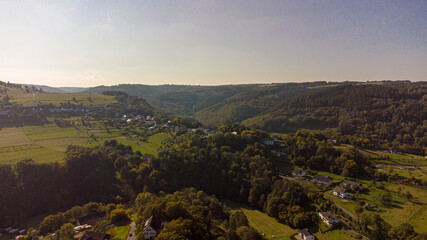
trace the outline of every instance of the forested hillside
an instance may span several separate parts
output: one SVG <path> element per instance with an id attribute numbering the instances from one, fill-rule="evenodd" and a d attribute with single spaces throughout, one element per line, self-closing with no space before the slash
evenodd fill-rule
<path id="1" fill-rule="evenodd" d="M 322 82 L 315 82 L 311 83 L 305 83 L 267 84 L 237 85 L 209 86 L 186 89 L 180 91 L 167 93 L 149 101 L 149 102 L 173 112 L 185 116 L 193 117 L 204 124 L 212 126 L 218 126 L 224 123 L 236 123 L 266 111 L 275 106 L 283 100 L 304 93 L 314 91 L 319 87 L 323 87 L 335 85 L 330 83 Z"/>
<path id="2" fill-rule="evenodd" d="M 137 84 L 119 84 L 121 85 L 109 86 L 99 86 L 87 89 L 81 92 L 86 93 L 101 94 L 106 91 L 121 91 L 126 93 L 132 96 L 142 97 L 146 99 L 151 99 L 166 93 L 178 91 L 183 89 L 192 88 L 192 86 L 184 85 L 159 85 L 157 86 Z"/>
<path id="3" fill-rule="evenodd" d="M 388 148 L 424 155 L 423 146 L 427 146 L 427 119 L 427 84 L 423 83 L 389 84 L 382 84 L 369 84 L 361 85 L 347 84 L 306 94 L 284 101 L 273 110 L 269 112 L 244 121 L 245 125 L 270 131 L 287 132 L 305 128 L 318 129 L 326 127 L 337 127 L 340 134 L 357 136 L 369 140 L 372 146 Z"/>

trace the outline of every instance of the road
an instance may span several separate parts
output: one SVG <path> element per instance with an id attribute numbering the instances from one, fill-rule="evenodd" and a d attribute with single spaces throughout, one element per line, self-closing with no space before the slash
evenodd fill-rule
<path id="1" fill-rule="evenodd" d="M 130 225 L 131 228 L 128 236 L 127 240 L 134 240 L 136 239 L 136 235 L 135 233 L 136 229 L 136 225 L 135 222 L 131 222 Z"/>

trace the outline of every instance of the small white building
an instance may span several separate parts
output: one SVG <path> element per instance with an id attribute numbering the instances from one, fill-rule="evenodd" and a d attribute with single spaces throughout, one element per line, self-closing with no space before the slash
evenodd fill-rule
<path id="1" fill-rule="evenodd" d="M 145 237 L 145 239 L 154 239 L 161 231 L 164 227 L 166 225 L 170 223 L 169 221 L 158 220 L 154 220 L 152 215 L 145 223 L 144 226 L 143 230 Z"/>
<path id="2" fill-rule="evenodd" d="M 333 190 L 333 194 L 338 197 L 343 199 L 347 198 L 349 194 L 346 190 L 345 188 L 341 187 L 335 187 Z"/>
<path id="3" fill-rule="evenodd" d="M 341 221 L 334 215 L 330 212 L 319 212 L 319 215 L 322 220 L 326 225 L 330 227 L 338 225 Z"/>
<path id="4" fill-rule="evenodd" d="M 309 230 L 307 228 L 305 229 L 299 230 L 299 231 L 298 235 L 304 240 L 315 240 L 315 236 L 311 234 Z"/>
<path id="5" fill-rule="evenodd" d="M 272 139 L 265 139 L 264 138 L 263 143 L 268 146 L 273 146 L 274 144 L 274 140 Z"/>

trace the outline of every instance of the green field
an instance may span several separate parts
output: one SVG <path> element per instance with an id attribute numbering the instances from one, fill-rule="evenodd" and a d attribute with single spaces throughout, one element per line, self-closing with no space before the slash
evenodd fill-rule
<path id="1" fill-rule="evenodd" d="M 385 190 L 379 189 L 375 187 L 369 187 L 369 191 L 368 191 L 356 196 L 360 199 L 372 205 L 376 205 L 381 210 L 379 213 L 383 219 L 393 226 L 395 227 L 405 222 L 409 222 L 418 233 L 427 233 L 426 225 L 427 227 L 427 209 L 426 205 L 427 199 L 427 190 L 399 184 L 391 184 L 384 181 Z M 326 196 L 333 201 L 350 212 L 356 215 L 354 208 L 358 202 L 342 200 L 332 197 Z M 391 204 L 383 204 L 380 200 L 380 195 L 386 192 L 391 192 L 392 200 Z M 410 192 L 414 197 L 413 201 L 408 201 L 402 194 L 398 193 L 400 188 L 402 193 Z"/>
<path id="2" fill-rule="evenodd" d="M 333 230 L 323 233 L 317 232 L 319 233 L 314 234 L 317 238 L 317 239 L 336 240 L 347 240 L 356 239 L 354 235 L 348 233 L 341 229 L 333 229 Z"/>
<path id="3" fill-rule="evenodd" d="M 266 214 L 262 212 L 234 202 L 227 202 L 227 206 L 228 206 L 233 210 L 231 211 L 235 211 L 242 210 L 247 217 L 249 221 L 250 226 L 254 227 L 259 233 L 264 234 L 267 239 L 273 239 L 273 235 L 275 236 L 274 240 L 275 239 L 281 240 L 290 239 L 291 235 L 297 233 L 297 230 L 290 227 L 284 224 L 278 222 L 275 218 L 271 217 Z"/>
<path id="4" fill-rule="evenodd" d="M 46 124 L 42 126 L 28 126 L 17 128 L 6 128 L 0 130 L 0 163 L 12 164 L 27 159 L 32 159 L 38 162 L 49 162 L 62 161 L 67 146 L 74 145 L 93 147 L 103 144 L 107 140 L 116 140 L 120 143 L 131 146 L 134 151 L 139 151 L 143 154 L 155 154 L 166 142 L 170 135 L 169 133 L 159 133 L 146 137 L 143 142 L 137 132 L 132 135 L 126 134 L 126 130 L 108 127 L 97 121 L 91 121 L 88 125 L 84 126 L 79 123 L 78 118 L 71 119 L 76 124 L 72 127 L 68 127 L 62 128 L 52 123 Z"/>
<path id="5" fill-rule="evenodd" d="M 25 107 L 32 107 L 36 106 L 40 104 L 52 104 L 58 107 L 62 103 L 70 102 L 76 104 L 82 104 L 85 106 L 102 106 L 117 102 L 113 96 L 101 95 L 97 94 L 79 93 L 46 93 L 44 92 L 26 93 L 24 89 L 8 88 L 7 94 L 11 98 L 10 102 L 20 104 Z"/>
<path id="6" fill-rule="evenodd" d="M 127 225 L 123 226 L 116 226 L 111 228 L 106 232 L 112 236 L 111 240 L 126 240 L 128 236 L 131 227 L 129 226 L 131 225 Z"/>
<path id="7" fill-rule="evenodd" d="M 393 165 L 401 165 L 422 166 L 427 166 L 427 161 L 424 157 L 410 154 L 402 153 L 403 154 L 390 153 L 386 153 L 381 151 L 377 151 L 364 149 L 359 149 L 358 152 L 362 154 L 362 155 L 371 159 L 376 163 L 390 164 Z"/>

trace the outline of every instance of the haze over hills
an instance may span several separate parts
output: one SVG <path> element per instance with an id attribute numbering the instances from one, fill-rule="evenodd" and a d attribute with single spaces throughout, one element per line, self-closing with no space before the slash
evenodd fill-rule
<path id="1" fill-rule="evenodd" d="M 37 89 L 41 89 L 45 92 L 54 93 L 77 93 L 82 92 L 88 88 L 80 87 L 53 87 L 44 85 L 26 84 L 19 84 L 25 87 L 26 86 L 30 87 L 34 87 Z"/>

